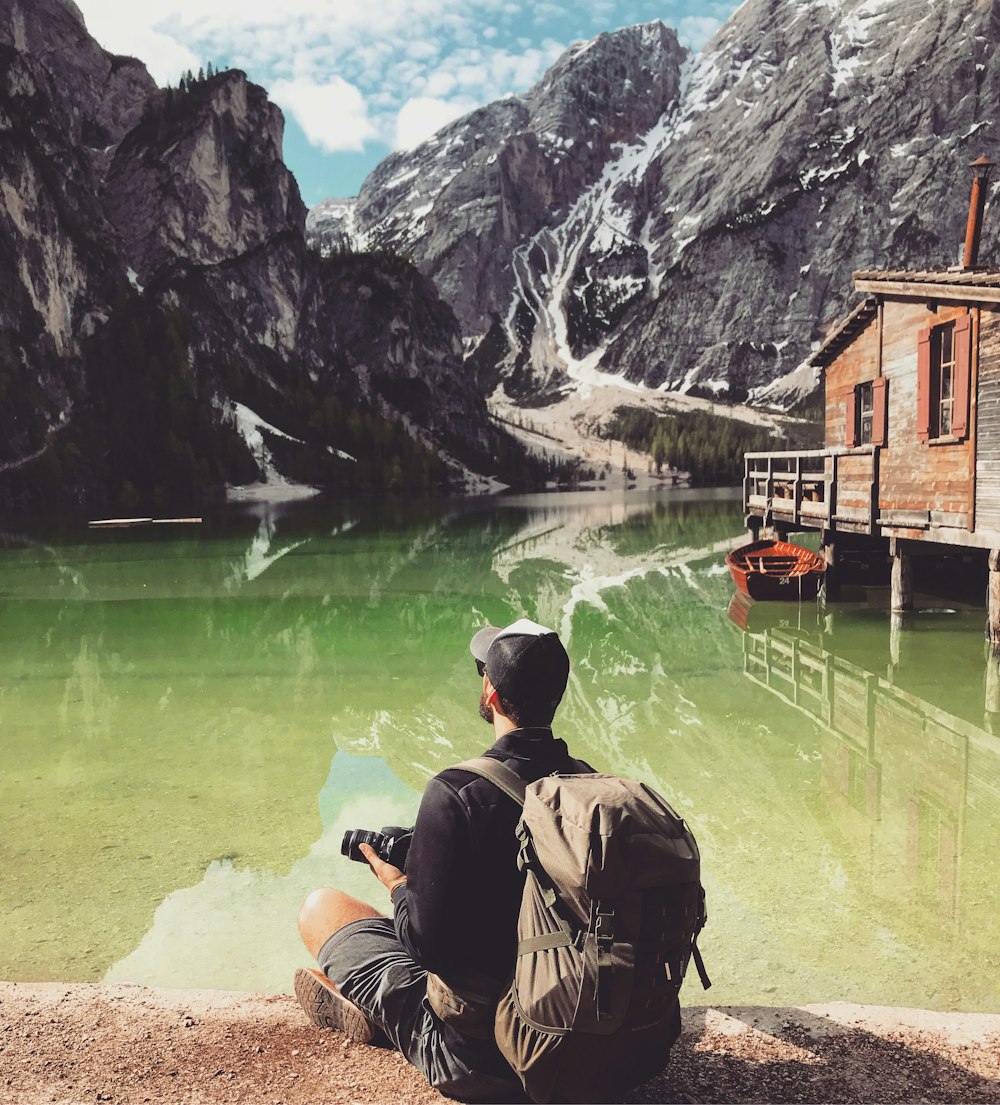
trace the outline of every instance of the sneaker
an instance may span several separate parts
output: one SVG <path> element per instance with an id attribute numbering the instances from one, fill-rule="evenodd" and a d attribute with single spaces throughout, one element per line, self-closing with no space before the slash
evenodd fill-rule
<path id="1" fill-rule="evenodd" d="M 317 1026 L 340 1032 L 355 1042 L 371 1043 L 375 1035 L 375 1027 L 359 1008 L 342 996 L 330 980 L 317 969 L 297 969 L 294 979 L 294 989 L 297 1000 L 311 1022 Z"/>

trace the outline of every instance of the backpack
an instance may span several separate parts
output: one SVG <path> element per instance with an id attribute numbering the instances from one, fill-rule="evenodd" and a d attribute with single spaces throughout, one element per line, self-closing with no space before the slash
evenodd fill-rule
<path id="1" fill-rule="evenodd" d="M 495 1010 L 494 1035 L 499 1048 L 534 1102 L 599 1102 L 618 1097 L 661 1071 L 667 1063 L 670 1047 L 680 1032 L 678 992 L 692 956 L 705 989 L 711 985 L 695 941 L 706 919 L 698 846 L 688 827 L 663 798 L 643 783 L 604 774 L 555 774 L 529 784 L 499 760 L 482 757 L 457 765 L 490 781 L 524 808 L 516 830 L 520 843 L 518 865 L 526 874 L 518 922 L 518 953 L 512 983 Z"/>

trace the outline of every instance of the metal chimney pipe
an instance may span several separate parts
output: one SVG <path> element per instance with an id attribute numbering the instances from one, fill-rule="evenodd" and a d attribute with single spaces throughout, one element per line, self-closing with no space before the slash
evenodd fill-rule
<path id="1" fill-rule="evenodd" d="M 967 269 L 975 268 L 978 262 L 978 258 L 989 174 L 996 164 L 984 156 L 969 164 L 974 171 L 963 261 L 963 266 Z"/>

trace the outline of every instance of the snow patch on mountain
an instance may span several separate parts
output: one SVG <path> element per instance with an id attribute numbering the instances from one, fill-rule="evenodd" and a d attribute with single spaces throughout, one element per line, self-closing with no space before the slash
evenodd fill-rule
<path id="1" fill-rule="evenodd" d="M 819 371 L 807 358 L 790 372 L 761 387 L 751 389 L 750 400 L 754 405 L 782 411 L 787 410 L 813 393 L 819 383 Z"/>
<path id="2" fill-rule="evenodd" d="M 363 251 L 371 247 L 369 236 L 358 223 L 355 198 L 325 200 L 311 208 L 307 215 L 305 227 L 306 232 L 318 247 L 323 257 L 344 250 Z"/>
<path id="3" fill-rule="evenodd" d="M 232 416 L 238 431 L 258 464 L 262 478 L 257 483 L 227 489 L 227 499 L 244 501 L 270 501 L 313 497 L 320 489 L 287 479 L 278 469 L 264 438 L 265 433 L 290 441 L 301 444 L 301 440 L 273 426 L 241 402 L 233 402 L 231 406 Z"/>

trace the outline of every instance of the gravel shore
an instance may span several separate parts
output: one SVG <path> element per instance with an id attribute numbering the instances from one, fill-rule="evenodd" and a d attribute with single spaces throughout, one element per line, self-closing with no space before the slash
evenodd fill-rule
<path id="1" fill-rule="evenodd" d="M 0 1103 L 155 1102 L 243 1103 L 261 1105 L 308 1103 L 445 1102 L 397 1053 L 347 1042 L 343 1037 L 310 1026 L 290 996 L 117 986 L 0 983 Z M 967 1102 L 1000 1103 L 1000 1015 L 952 1014 L 840 1004 L 785 1008 L 691 1007 L 685 1011 L 683 1037 L 673 1051 L 669 1071 L 633 1092 L 635 1102 Z"/>

